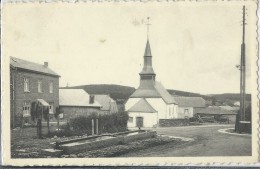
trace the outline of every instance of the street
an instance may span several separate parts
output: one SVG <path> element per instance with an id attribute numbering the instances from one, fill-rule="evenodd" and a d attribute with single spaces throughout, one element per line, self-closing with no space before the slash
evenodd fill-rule
<path id="1" fill-rule="evenodd" d="M 139 156 L 148 157 L 164 156 L 168 157 L 173 156 L 230 156 L 251 156 L 251 135 L 234 135 L 222 133 L 218 132 L 219 129 L 231 128 L 235 125 L 213 125 L 211 126 L 194 126 L 180 127 L 158 128 L 156 129 L 157 133 L 170 136 L 193 138 L 195 140 L 192 142 L 187 142 L 183 144 L 177 146 L 171 147 L 165 145 L 153 147 L 147 149 L 129 153 L 122 156 L 126 157 L 135 157 Z"/>

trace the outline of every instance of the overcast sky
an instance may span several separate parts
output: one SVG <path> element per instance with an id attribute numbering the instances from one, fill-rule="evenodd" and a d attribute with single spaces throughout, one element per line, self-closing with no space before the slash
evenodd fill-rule
<path id="1" fill-rule="evenodd" d="M 239 70 L 235 67 L 240 61 L 240 47 L 242 39 L 242 5 L 219 5 L 192 3 L 188 6 L 175 3 L 152 3 L 136 3 L 135 5 L 110 3 L 110 6 L 97 3 L 90 5 L 90 3 L 82 4 L 46 4 L 38 5 L 32 4 L 11 6 L 8 11 L 4 11 L 4 16 L 10 23 L 5 25 L 4 34 L 6 38 L 4 44 L 9 50 L 5 52 L 5 57 L 12 56 L 39 63 L 49 61 L 49 67 L 60 75 L 60 86 L 66 86 L 67 82 L 71 86 L 89 84 L 115 84 L 138 87 L 139 83 L 139 74 L 142 68 L 144 51 L 147 38 L 146 33 L 146 17 L 150 16 L 150 42 L 153 58 L 153 67 L 157 75 L 156 77 L 166 88 L 206 94 L 239 92 Z M 247 71 L 247 92 L 250 92 L 250 67 L 251 63 L 250 56 L 255 55 L 255 10 L 247 5 L 246 47 Z"/>

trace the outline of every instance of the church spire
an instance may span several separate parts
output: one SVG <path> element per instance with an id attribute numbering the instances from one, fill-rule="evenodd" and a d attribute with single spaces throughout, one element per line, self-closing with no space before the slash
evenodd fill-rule
<path id="1" fill-rule="evenodd" d="M 146 26 L 147 24 L 147 40 L 144 56 L 144 61 L 143 68 L 140 74 L 141 78 L 142 79 L 140 80 L 145 79 L 155 80 L 155 75 L 152 65 L 152 57 L 150 45 L 149 40 L 149 17 L 146 19 L 148 20 Z"/>
<path id="2" fill-rule="evenodd" d="M 146 48 L 145 47 L 145 52 L 144 56 L 150 56 L 151 57 L 152 56 L 150 46 L 149 39 L 147 39 Z"/>

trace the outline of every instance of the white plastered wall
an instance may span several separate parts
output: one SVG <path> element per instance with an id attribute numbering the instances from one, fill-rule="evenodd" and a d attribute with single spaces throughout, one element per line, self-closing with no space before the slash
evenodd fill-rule
<path id="1" fill-rule="evenodd" d="M 130 119 L 131 116 L 133 119 L 133 121 L 132 122 L 128 121 L 127 126 L 128 128 L 137 127 L 136 124 L 136 117 L 143 117 L 143 125 L 144 129 L 146 127 L 156 127 L 158 123 L 158 114 L 157 112 L 153 113 L 136 112 L 129 112 L 128 114 Z"/>
<path id="2" fill-rule="evenodd" d="M 161 98 L 146 98 L 146 99 L 151 106 L 158 112 L 158 118 L 161 119 L 166 119 L 167 117 L 167 106 L 163 99 Z"/>

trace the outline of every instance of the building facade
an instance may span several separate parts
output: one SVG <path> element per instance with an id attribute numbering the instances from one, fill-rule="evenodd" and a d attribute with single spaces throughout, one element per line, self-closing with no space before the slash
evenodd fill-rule
<path id="1" fill-rule="evenodd" d="M 143 68 L 140 74 L 140 82 L 139 86 L 136 91 L 132 94 L 125 104 L 125 108 L 129 115 L 128 127 L 155 127 L 159 124 L 159 119 L 170 119 L 177 118 L 177 109 L 178 105 L 174 99 L 163 86 L 161 83 L 156 81 L 156 75 L 154 72 L 152 65 L 152 57 L 150 45 L 149 40 L 147 40 L 144 57 L 144 63 Z"/>
<path id="2" fill-rule="evenodd" d="M 36 101 L 38 99 L 42 99 L 46 101 L 50 106 L 50 116 L 51 120 L 52 120 L 59 103 L 59 75 L 53 71 L 48 67 L 48 63 L 46 62 L 42 65 L 17 58 L 13 57 L 10 57 L 10 101 L 11 109 L 10 107 L 11 113 L 11 126 L 12 128 L 16 127 L 20 127 L 24 123 L 30 122 L 31 103 Z"/>
<path id="3" fill-rule="evenodd" d="M 186 118 L 190 118 L 194 116 L 194 109 L 197 108 L 205 108 L 206 106 L 206 102 L 203 98 L 199 97 L 187 97 L 177 96 L 173 96 L 178 105 L 177 116 L 177 118 L 181 119 Z"/>

